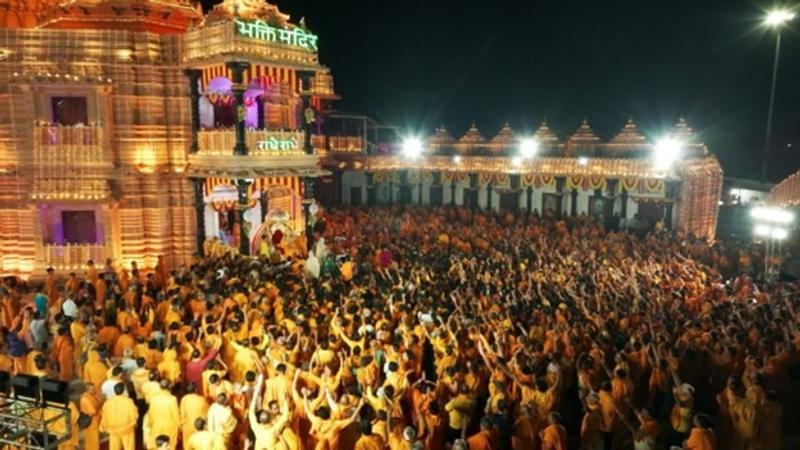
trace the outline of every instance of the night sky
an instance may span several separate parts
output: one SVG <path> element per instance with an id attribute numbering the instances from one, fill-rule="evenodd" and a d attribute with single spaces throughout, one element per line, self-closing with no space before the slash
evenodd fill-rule
<path id="1" fill-rule="evenodd" d="M 573 131 L 585 116 L 602 139 L 611 138 L 631 115 L 647 135 L 657 135 L 683 114 L 722 162 L 727 175 L 758 178 L 763 143 L 775 39 L 775 34 L 759 26 L 765 8 L 754 2 L 734 0 L 509 1 L 443 0 L 414 1 L 358 0 L 277 0 L 278 6 L 296 21 L 305 16 L 308 27 L 320 36 L 321 62 L 332 69 L 336 90 L 344 99 L 336 105 L 341 112 L 362 113 L 405 130 L 428 133 L 442 123 L 458 138 L 474 120 L 485 136 L 491 138 L 507 120 L 515 130 L 534 130 L 545 117 L 561 139 Z M 791 28 L 784 30 L 776 100 L 770 178 L 775 181 L 800 168 L 800 132 L 797 127 L 800 110 L 800 17 Z"/>

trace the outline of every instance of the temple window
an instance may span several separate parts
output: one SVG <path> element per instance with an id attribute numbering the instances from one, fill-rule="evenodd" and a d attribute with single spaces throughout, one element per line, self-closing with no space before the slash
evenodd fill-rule
<path id="1" fill-rule="evenodd" d="M 55 96 L 51 98 L 52 114 L 52 122 L 58 124 L 65 126 L 73 126 L 81 124 L 85 125 L 89 123 L 88 116 L 87 100 L 86 97 L 70 96 Z"/>

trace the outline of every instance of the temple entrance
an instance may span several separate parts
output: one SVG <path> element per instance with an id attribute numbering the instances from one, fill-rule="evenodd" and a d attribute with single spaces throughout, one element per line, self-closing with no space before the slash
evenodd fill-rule
<path id="1" fill-rule="evenodd" d="M 659 220 L 663 219 L 665 212 L 665 208 L 663 203 L 659 202 L 645 201 L 638 202 L 638 213 L 639 219 L 642 223 L 642 227 L 646 229 L 652 229 Z"/>
<path id="2" fill-rule="evenodd" d="M 438 207 L 443 205 L 443 189 L 442 185 L 433 185 L 430 189 L 429 198 L 429 202 L 431 206 Z"/>
<path id="3" fill-rule="evenodd" d="M 361 206 L 362 202 L 362 190 L 360 186 L 358 187 L 350 187 L 350 205 L 356 207 Z"/>
<path id="4" fill-rule="evenodd" d="M 476 209 L 479 207 L 478 194 L 478 190 L 471 188 L 464 188 L 463 193 L 463 205 L 468 208 L 472 209 Z"/>
<path id="5" fill-rule="evenodd" d="M 500 209 L 506 211 L 518 211 L 519 207 L 519 192 L 513 191 L 508 191 L 504 192 L 500 192 Z"/>

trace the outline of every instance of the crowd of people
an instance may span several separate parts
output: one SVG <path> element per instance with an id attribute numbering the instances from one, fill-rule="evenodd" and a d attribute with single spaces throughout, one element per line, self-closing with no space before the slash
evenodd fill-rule
<path id="1" fill-rule="evenodd" d="M 709 243 L 685 234 L 660 231 L 648 234 L 608 231 L 589 217 L 558 218 L 533 214 L 489 213 L 452 208 L 428 209 L 373 208 L 329 211 L 315 229 L 311 257 L 282 261 L 278 243 L 268 257 L 248 258 L 229 252 L 171 267 L 161 257 L 153 271 L 116 266 L 112 260 L 62 279 L 51 270 L 41 287 L 7 278 L 2 289 L 0 370 L 68 381 L 76 391 L 70 404 L 72 439 L 61 448 L 96 450 L 107 440 L 109 449 L 403 450 L 420 449 L 495 450 L 639 449 L 736 450 L 779 449 L 797 404 L 800 285 L 791 282 L 759 283 L 752 274 L 754 257 L 743 247 Z"/>

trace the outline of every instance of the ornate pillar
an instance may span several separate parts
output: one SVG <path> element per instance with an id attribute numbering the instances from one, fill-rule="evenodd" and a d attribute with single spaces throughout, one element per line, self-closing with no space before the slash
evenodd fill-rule
<path id="1" fill-rule="evenodd" d="M 488 182 L 486 187 L 487 197 L 487 205 L 486 209 L 489 211 L 493 210 L 492 209 L 492 183 Z"/>
<path id="2" fill-rule="evenodd" d="M 420 180 L 418 183 L 418 205 L 421 206 L 422 206 L 423 202 L 423 184 Z"/>
<path id="3" fill-rule="evenodd" d="M 676 182 L 670 181 L 666 181 L 665 186 L 665 194 L 666 199 L 665 212 L 664 224 L 666 229 L 672 229 L 672 219 L 674 206 L 674 202 L 678 192 L 678 186 Z"/>
<path id="4" fill-rule="evenodd" d="M 376 190 L 374 182 L 374 173 L 370 173 L 366 173 L 367 183 L 367 202 L 366 202 L 368 206 L 373 206 L 376 202 Z"/>
<path id="5" fill-rule="evenodd" d="M 230 61 L 225 65 L 232 71 L 233 79 L 232 89 L 235 97 L 235 105 L 236 111 L 235 132 L 236 142 L 233 150 L 235 155 L 247 155 L 248 153 L 245 136 L 245 123 L 246 111 L 244 103 L 244 94 L 246 87 L 244 84 L 244 72 L 250 68 L 250 63 L 242 61 Z"/>
<path id="6" fill-rule="evenodd" d="M 562 215 L 564 190 L 566 179 L 565 177 L 556 177 L 556 194 L 558 198 L 558 210 L 556 216 L 561 217 Z"/>
<path id="7" fill-rule="evenodd" d="M 311 140 L 313 132 L 313 127 L 315 120 L 315 112 L 311 106 L 310 100 L 312 92 L 311 87 L 312 79 L 315 74 L 314 71 L 301 70 L 297 71 L 297 75 L 301 81 L 301 90 L 300 95 L 302 100 L 303 120 L 304 142 L 304 150 L 306 154 L 314 154 L 314 149 Z"/>
<path id="8" fill-rule="evenodd" d="M 532 213 L 532 198 L 533 190 L 532 186 L 528 186 L 526 192 L 527 195 L 526 200 L 527 211 Z"/>
<path id="9" fill-rule="evenodd" d="M 622 219 L 627 219 L 627 210 L 628 194 L 627 189 L 623 186 L 621 186 L 621 196 L 620 194 L 621 202 L 621 212 L 620 214 Z"/>
<path id="10" fill-rule="evenodd" d="M 199 102 L 200 97 L 199 86 L 199 82 L 202 72 L 196 69 L 187 69 L 183 71 L 189 80 L 191 109 L 191 132 L 190 153 L 196 153 L 199 151 L 198 134 L 200 127 Z"/>
<path id="11" fill-rule="evenodd" d="M 451 180 L 451 205 L 454 206 L 456 205 L 456 185 L 455 178 Z"/>
<path id="12" fill-rule="evenodd" d="M 343 175 L 343 171 L 334 171 L 333 175 L 334 177 L 334 184 L 336 187 L 336 194 L 334 200 L 335 204 L 340 205 L 343 203 L 344 192 Z"/>
<path id="13" fill-rule="evenodd" d="M 314 191 L 315 177 L 303 177 L 303 183 L 304 187 L 302 203 L 303 207 L 307 249 L 310 253 L 313 247 L 313 231 L 310 220 L 311 216 L 310 208 L 314 198 Z"/>
<path id="14" fill-rule="evenodd" d="M 248 208 L 249 199 L 248 196 L 248 188 L 253 181 L 242 179 L 238 179 L 236 183 L 239 199 L 239 203 L 237 207 L 240 234 L 239 251 L 241 255 L 250 255 L 250 249 L 249 234 L 246 226 L 245 213 Z"/>
<path id="15" fill-rule="evenodd" d="M 577 214 L 577 198 L 578 194 L 577 189 L 573 188 L 570 193 L 571 199 L 571 205 L 570 212 L 571 216 L 576 216 Z"/>
<path id="16" fill-rule="evenodd" d="M 264 95 L 263 93 L 258 99 L 256 103 L 258 111 L 258 128 L 263 130 L 267 128 L 266 124 L 267 122 L 266 120 L 267 112 Z"/>
<path id="17" fill-rule="evenodd" d="M 194 204 L 196 219 L 196 252 L 204 257 L 204 243 L 206 239 L 205 232 L 205 205 L 203 195 L 203 188 L 204 180 L 201 178 L 192 178 L 191 181 L 193 186 L 194 196 Z"/>

